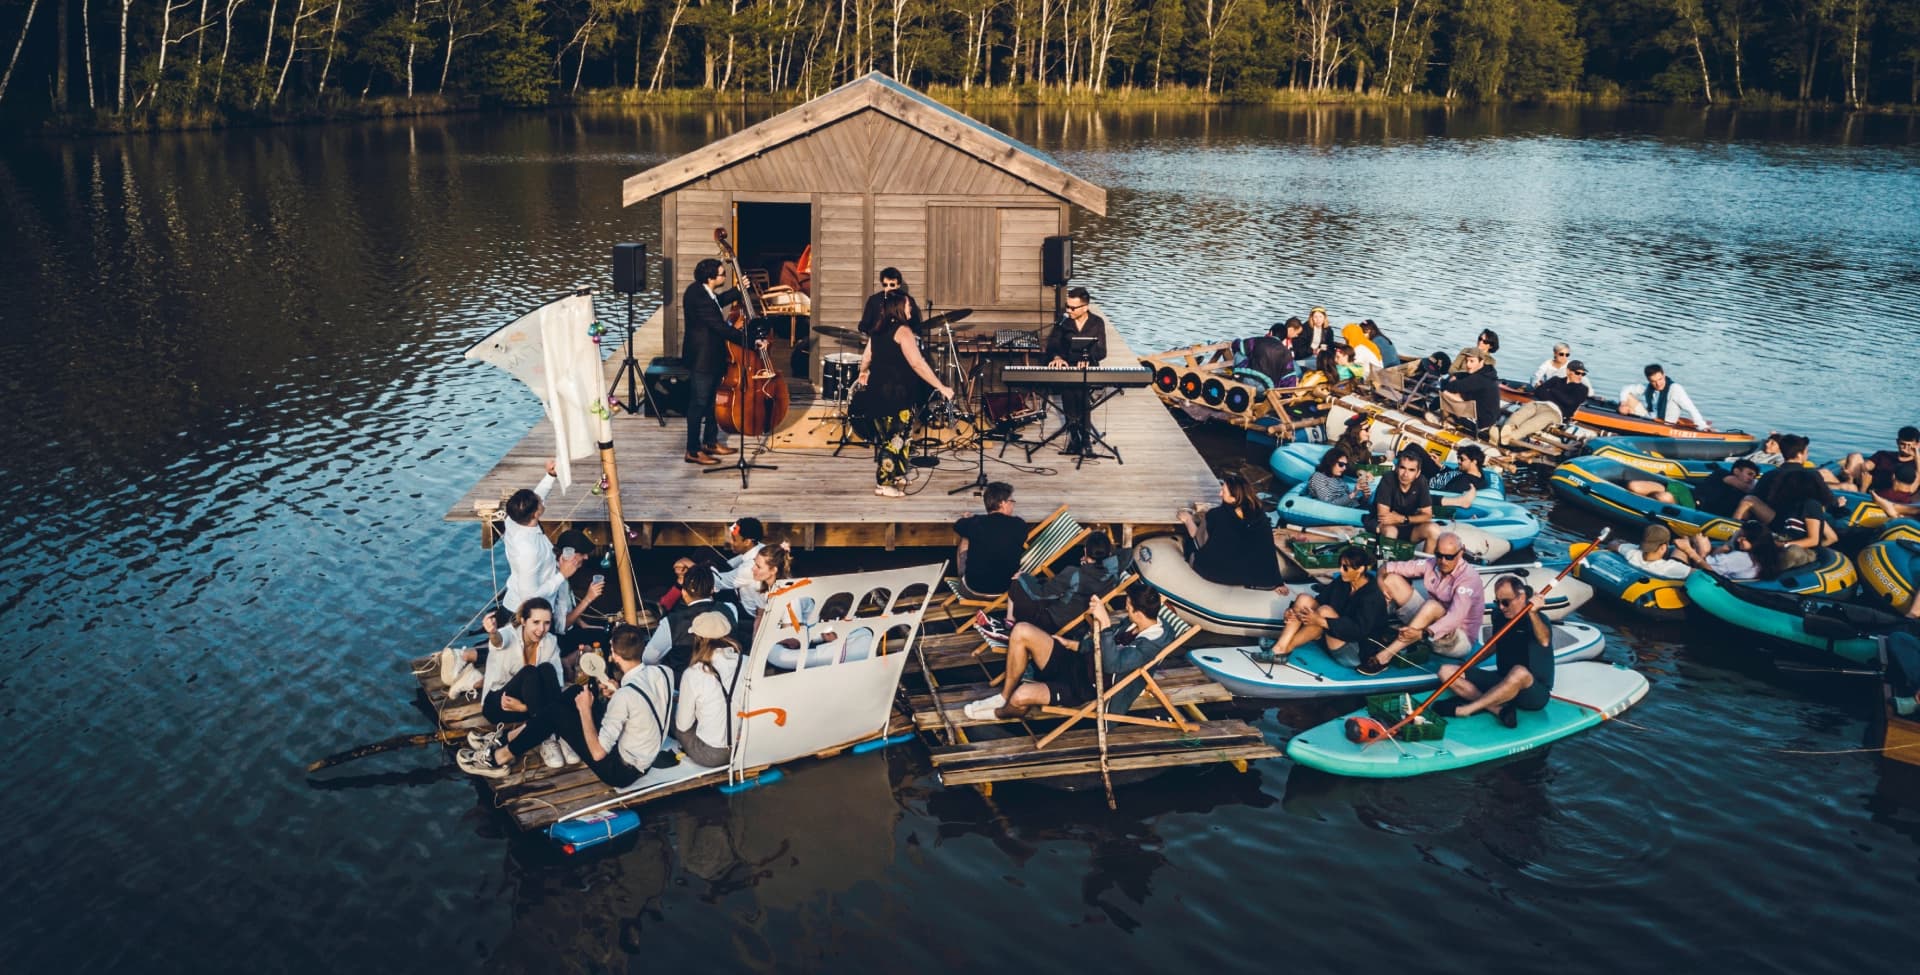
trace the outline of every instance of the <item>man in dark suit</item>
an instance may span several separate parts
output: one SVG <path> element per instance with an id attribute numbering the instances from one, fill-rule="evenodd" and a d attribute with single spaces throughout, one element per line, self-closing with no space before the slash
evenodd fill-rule
<path id="1" fill-rule="evenodd" d="M 907 294 L 909 318 L 915 325 L 917 330 L 923 316 L 917 302 L 912 298 L 900 270 L 890 266 L 883 269 L 879 275 L 879 291 L 869 296 L 865 304 L 863 314 L 858 327 L 862 335 L 871 335 L 881 322 L 881 305 L 887 297 L 896 291 Z"/>
<path id="2" fill-rule="evenodd" d="M 704 465 L 719 464 L 718 456 L 734 453 L 736 448 L 720 443 L 715 415 L 715 396 L 719 382 L 729 365 L 727 342 L 742 346 L 748 342 L 744 332 L 727 321 L 723 308 L 739 299 L 738 289 L 715 292 L 724 279 L 720 260 L 708 258 L 695 265 L 692 281 L 684 292 L 681 306 L 685 329 L 682 354 L 689 372 L 689 399 L 685 462 Z M 764 349 L 765 339 L 755 345 Z"/>

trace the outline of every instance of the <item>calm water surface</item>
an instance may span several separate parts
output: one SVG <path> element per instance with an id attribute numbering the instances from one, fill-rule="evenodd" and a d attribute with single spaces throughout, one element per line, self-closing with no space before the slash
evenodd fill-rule
<path id="1" fill-rule="evenodd" d="M 466 783 L 423 751 L 371 760 L 317 783 L 300 771 L 315 756 L 420 726 L 401 661 L 440 642 L 486 590 L 493 571 L 472 530 L 438 518 L 527 429 L 539 407 L 504 375 L 458 359 L 467 344 L 541 299 L 603 280 L 609 242 L 658 239 L 658 206 L 618 207 L 618 180 L 753 120 L 693 113 L 627 116 L 536 115 L 7 145 L 0 153 L 0 349 L 10 422 L 1 431 L 0 705 L 14 733 L 0 816 L 11 896 L 0 922 L 6 971 L 449 970 L 827 969 L 1185 967 L 1327 970 L 1429 955 L 1428 968 L 1466 969 L 1458 928 L 1477 951 L 1513 932 L 1517 970 L 1699 969 L 1712 957 L 1767 971 L 1843 972 L 1904 956 L 1920 860 L 1920 788 L 1856 749 L 1873 696 L 1870 680 L 1772 671 L 1742 640 L 1607 618 L 1611 657 L 1647 670 L 1655 689 L 1622 721 L 1521 762 L 1459 775 L 1377 785 L 1328 779 L 1272 761 L 1248 773 L 1183 771 L 1123 791 L 1117 814 L 1095 797 L 1006 787 L 993 800 L 937 787 L 916 747 L 804 767 L 778 786 L 733 798 L 693 795 L 648 808 L 643 834 L 611 855 L 565 864 L 501 837 Z M 1808 432 L 1819 455 L 1878 444 L 1920 412 L 1906 350 L 1920 333 L 1920 127 L 1911 119 L 1641 112 L 1233 112 L 1009 113 L 988 117 L 1111 191 L 1111 216 L 1077 221 L 1081 277 L 1139 349 L 1247 333 L 1321 303 L 1341 322 L 1373 316 L 1406 351 L 1459 347 L 1484 325 L 1502 332 L 1504 373 L 1530 372 L 1556 338 L 1568 340 L 1609 390 L 1660 360 L 1717 423 Z M 1334 710 L 1291 707 L 1253 713 L 1276 743 Z M 1572 518 L 1541 545 L 1551 555 L 1591 526 Z"/>

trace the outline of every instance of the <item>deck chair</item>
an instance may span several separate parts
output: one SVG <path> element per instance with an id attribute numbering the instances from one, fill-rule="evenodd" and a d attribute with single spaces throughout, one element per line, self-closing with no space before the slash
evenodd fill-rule
<path id="1" fill-rule="evenodd" d="M 1150 673 L 1200 631 L 1163 606 L 1158 618 L 1172 639 L 1151 659 L 1137 669 L 1122 675 L 1106 675 L 1109 686 L 1100 690 L 1099 701 L 1090 702 L 1076 709 L 1049 705 L 1040 708 L 1043 714 L 1068 718 L 1036 743 L 1035 750 L 1042 750 L 1078 722 L 1095 715 L 1100 701 L 1110 701 L 1122 690 L 1137 680 L 1144 682 L 1144 691 L 1155 698 L 1171 719 L 1146 718 L 1109 711 L 1106 715 L 1107 723 L 1123 723 L 1176 729 L 1188 733 L 1195 725 L 1184 717 Z"/>
<path id="2" fill-rule="evenodd" d="M 1376 396 L 1394 407 L 1415 413 L 1429 412 L 1436 408 L 1446 374 L 1422 369 L 1423 362 L 1417 362 L 1390 369 L 1380 370 L 1373 375 Z"/>
<path id="3" fill-rule="evenodd" d="M 1109 602 L 1123 593 L 1139 576 L 1134 572 L 1130 571 L 1124 574 L 1118 585 L 1102 594 L 1101 598 L 1103 602 Z M 1063 637 L 1086 622 L 1090 610 L 1083 610 L 1057 630 L 1053 631 L 1053 635 Z M 972 652 L 972 656 L 979 658 L 989 652 L 1004 654 L 1006 650 L 1004 646 L 997 646 L 984 640 Z"/>
<path id="4" fill-rule="evenodd" d="M 1064 554 L 1091 534 L 1091 529 L 1083 527 L 1068 513 L 1068 505 L 1062 504 L 1030 531 L 1016 575 L 1031 574 L 1050 577 L 1053 573 L 1052 565 Z M 950 621 L 957 611 L 971 610 L 990 613 L 1010 598 L 1004 593 L 992 596 L 972 593 L 959 575 L 944 579 L 950 596 L 939 605 Z M 963 632 L 974 624 L 970 618 L 955 631 Z"/>

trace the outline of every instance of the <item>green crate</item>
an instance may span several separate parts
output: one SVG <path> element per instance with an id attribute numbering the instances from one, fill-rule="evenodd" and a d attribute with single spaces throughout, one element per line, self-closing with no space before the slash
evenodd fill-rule
<path id="1" fill-rule="evenodd" d="M 1446 719 L 1430 713 L 1423 713 L 1417 722 L 1400 729 L 1394 736 L 1404 741 L 1430 741 L 1443 739 L 1445 735 Z M 1402 695 L 1398 694 L 1370 695 L 1366 700 L 1366 708 L 1369 716 L 1385 725 L 1391 725 L 1400 721 L 1404 716 L 1402 709 Z M 1418 699 L 1414 701 L 1417 708 Z"/>

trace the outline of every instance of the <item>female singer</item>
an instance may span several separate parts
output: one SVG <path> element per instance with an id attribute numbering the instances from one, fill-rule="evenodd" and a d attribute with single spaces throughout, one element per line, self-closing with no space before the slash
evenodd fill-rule
<path id="1" fill-rule="evenodd" d="M 951 399 L 954 391 L 943 383 L 921 354 L 911 322 L 911 304 L 905 295 L 894 291 L 883 299 L 879 318 L 868 337 L 856 386 L 867 387 L 868 406 L 875 428 L 876 496 L 901 498 L 909 470 L 908 451 L 910 429 L 915 409 L 924 401 L 924 390 L 930 387 L 944 398 Z"/>

